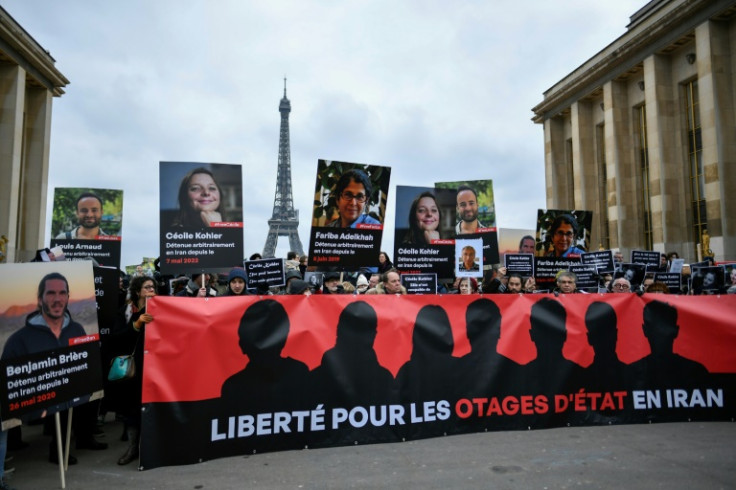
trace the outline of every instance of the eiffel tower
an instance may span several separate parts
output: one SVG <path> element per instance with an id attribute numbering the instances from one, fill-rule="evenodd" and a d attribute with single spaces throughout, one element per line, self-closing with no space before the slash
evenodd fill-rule
<path id="1" fill-rule="evenodd" d="M 277 179 L 272 217 L 268 220 L 269 230 L 262 256 L 266 258 L 274 257 L 279 236 L 289 236 L 290 250 L 297 252 L 300 256 L 304 253 L 298 233 L 299 218 L 298 213 L 293 204 L 290 156 L 289 116 L 291 109 L 290 102 L 286 95 L 286 78 L 284 78 L 284 95 L 279 104 L 279 111 L 281 115 Z"/>

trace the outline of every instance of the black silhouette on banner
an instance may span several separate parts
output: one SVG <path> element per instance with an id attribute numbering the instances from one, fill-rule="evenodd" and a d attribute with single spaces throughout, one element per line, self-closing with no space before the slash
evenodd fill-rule
<path id="1" fill-rule="evenodd" d="M 735 297 L 673 297 L 664 302 L 656 295 L 609 295 L 605 296 L 497 295 L 492 297 L 430 296 L 377 297 L 357 300 L 347 297 L 276 298 L 230 297 L 195 304 L 178 298 L 156 298 L 148 305 L 156 319 L 147 330 L 141 467 L 192 463 L 220 457 L 274 450 L 397 441 L 476 431 L 679 420 L 726 420 L 736 415 L 736 334 L 730 322 L 736 312 Z"/>

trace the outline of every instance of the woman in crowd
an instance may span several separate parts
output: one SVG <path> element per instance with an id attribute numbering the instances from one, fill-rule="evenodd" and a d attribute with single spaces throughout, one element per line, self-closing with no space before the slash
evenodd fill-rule
<path id="1" fill-rule="evenodd" d="M 441 213 L 435 197 L 432 193 L 427 191 L 420 194 L 415 198 L 410 207 L 408 219 L 409 225 L 409 229 L 404 237 L 403 243 L 417 245 L 426 245 L 430 244 L 432 240 L 440 239 L 439 227 L 441 222 Z"/>
<path id="2" fill-rule="evenodd" d="M 178 227 L 192 227 L 196 228 L 209 227 L 212 222 L 222 222 L 222 192 L 211 171 L 205 168 L 201 167 L 193 170 L 186 174 L 181 182 L 178 193 L 178 199 L 179 213 L 173 224 Z"/>
<path id="3" fill-rule="evenodd" d="M 141 408 L 144 340 L 145 326 L 153 320 L 152 316 L 146 312 L 147 299 L 153 297 L 157 294 L 156 284 L 153 278 L 145 276 L 132 278 L 129 289 L 129 298 L 121 313 L 118 326 L 115 335 L 121 354 L 127 354 L 134 353 L 135 373 L 133 378 L 118 381 L 113 384 L 114 410 L 125 418 L 129 446 L 125 452 L 118 460 L 118 465 L 126 465 L 139 457 L 139 434 L 141 422 Z"/>
<path id="4" fill-rule="evenodd" d="M 471 277 L 466 277 L 461 279 L 458 288 L 459 294 L 464 295 L 476 294 L 478 291 L 478 283 L 476 279 Z"/>
<path id="5" fill-rule="evenodd" d="M 228 276 L 228 283 L 227 290 L 223 296 L 230 296 L 243 295 L 247 294 L 246 291 L 246 275 L 244 269 L 238 267 L 234 267 L 230 272 Z"/>
<path id="6" fill-rule="evenodd" d="M 388 254 L 384 251 L 379 252 L 379 263 L 378 272 L 381 274 L 393 268 L 393 265 Z"/>

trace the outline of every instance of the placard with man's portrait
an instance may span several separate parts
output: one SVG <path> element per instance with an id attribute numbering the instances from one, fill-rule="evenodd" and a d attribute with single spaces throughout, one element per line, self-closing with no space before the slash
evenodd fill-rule
<path id="1" fill-rule="evenodd" d="M 499 253 L 495 206 L 492 180 L 484 180 L 445 182 L 434 183 L 436 189 L 448 189 L 454 192 L 455 219 L 454 228 L 454 237 L 464 239 L 481 238 L 483 242 L 483 267 L 487 270 L 491 268 L 493 264 L 499 263 Z"/>
<path id="2" fill-rule="evenodd" d="M 100 358 L 98 320 L 92 261 L 74 261 L 70 262 L 44 262 L 0 265 L 1 274 L 14 280 L 0 283 L 0 322 L 0 383 L 3 387 L 0 405 L 4 429 L 18 424 L 17 418 L 26 415 L 44 416 L 102 396 L 102 370 Z"/>
<path id="3" fill-rule="evenodd" d="M 54 188 L 53 212 L 51 226 L 51 247 L 61 247 L 67 260 L 72 260 L 92 257 L 101 265 L 120 268 L 123 197 L 123 190 L 90 188 Z"/>

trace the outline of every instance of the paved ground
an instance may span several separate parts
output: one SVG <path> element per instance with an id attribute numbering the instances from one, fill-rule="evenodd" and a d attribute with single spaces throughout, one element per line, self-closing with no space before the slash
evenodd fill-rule
<path id="1" fill-rule="evenodd" d="M 411 442 L 283 452 L 220 459 L 196 465 L 161 468 L 140 472 L 134 464 L 122 467 L 115 463 L 126 447 L 119 439 L 122 430 L 120 424 L 110 421 L 104 428 L 110 448 L 102 451 L 73 450 L 80 463 L 70 467 L 66 477 L 68 489 L 283 489 L 402 488 L 443 489 L 466 488 L 520 489 L 596 488 L 609 489 L 736 489 L 736 422 L 687 423 L 550 429 L 534 431 L 493 432 L 440 438 Z M 48 440 L 37 427 L 24 427 L 23 437 L 32 446 L 13 453 L 15 472 L 9 476 L 9 483 L 20 490 L 60 488 L 58 467 L 47 462 Z"/>

